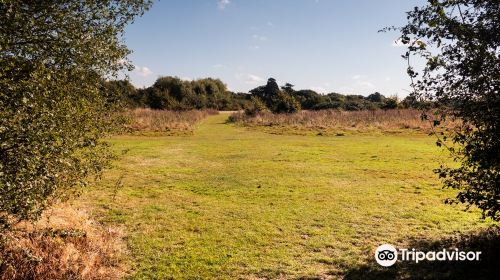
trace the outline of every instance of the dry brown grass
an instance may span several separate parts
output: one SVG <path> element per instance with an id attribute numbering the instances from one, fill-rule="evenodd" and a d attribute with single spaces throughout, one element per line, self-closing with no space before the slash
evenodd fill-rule
<path id="1" fill-rule="evenodd" d="M 129 121 L 127 127 L 131 130 L 137 132 L 160 132 L 176 134 L 181 133 L 179 134 L 191 133 L 194 129 L 196 124 L 205 118 L 210 115 L 218 114 L 217 110 L 200 110 L 178 111 L 143 109 L 135 109 L 126 112 L 125 115 Z"/>
<path id="2" fill-rule="evenodd" d="M 253 117 L 240 112 L 232 115 L 230 120 L 248 126 L 257 126 L 282 128 L 292 130 L 299 132 L 305 130 L 327 132 L 371 132 L 375 131 L 390 132 L 395 132 L 403 130 L 413 130 L 426 132 L 431 132 L 432 127 L 429 121 L 420 119 L 422 112 L 418 110 L 406 109 L 401 110 L 347 111 L 331 110 L 309 111 L 304 111 L 294 114 L 284 114 L 260 113 Z"/>
<path id="3" fill-rule="evenodd" d="M 110 228 L 105 228 L 89 218 L 85 211 L 76 209 L 67 204 L 63 204 L 49 210 L 44 218 L 36 224 L 19 224 L 11 231 L 1 236 L 0 247 L 0 279 L 4 280 L 11 279 L 119 279 L 126 275 L 127 268 L 123 258 L 126 252 L 120 231 Z"/>

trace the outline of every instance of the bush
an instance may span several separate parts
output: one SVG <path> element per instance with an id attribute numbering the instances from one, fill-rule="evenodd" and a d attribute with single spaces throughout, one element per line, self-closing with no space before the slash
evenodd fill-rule
<path id="1" fill-rule="evenodd" d="M 3 1 L 0 8 L 0 99 L 0 226 L 6 227 L 19 220 L 36 220 L 47 206 L 57 198 L 66 197 L 67 191 L 88 184 L 90 176 L 99 174 L 111 157 L 106 144 L 100 140 L 112 127 L 113 106 L 107 101 L 115 99 L 102 93 L 102 78 L 114 74 L 128 65 L 117 62 L 124 59 L 129 52 L 118 38 L 127 23 L 149 6 L 149 1 L 108 1 L 104 3 L 92 1 L 74 1 L 70 4 L 59 1 Z"/>
<path id="2" fill-rule="evenodd" d="M 395 109 L 398 108 L 398 102 L 396 98 L 388 98 L 386 99 L 385 99 L 382 106 L 380 107 L 385 110 L 391 109 Z"/>
<path id="3" fill-rule="evenodd" d="M 252 96 L 250 101 L 251 102 L 247 103 L 245 110 L 245 114 L 250 116 L 254 116 L 261 112 L 264 112 L 269 111 L 269 110 L 259 97 Z"/>
<path id="4" fill-rule="evenodd" d="M 275 103 L 273 109 L 272 108 L 273 113 L 294 113 L 299 112 L 301 108 L 299 103 L 295 98 L 288 94 L 283 92 L 279 92 L 277 95 Z"/>
<path id="5" fill-rule="evenodd" d="M 421 69 L 416 70 L 410 63 L 407 71 L 413 82 L 413 96 L 425 101 L 431 101 L 438 106 L 437 118 L 432 120 L 437 127 L 451 119 L 460 119 L 462 123 L 460 127 L 438 136 L 437 144 L 446 146 L 457 164 L 442 166 L 436 171 L 443 180 L 445 186 L 459 191 L 455 199 L 448 199 L 448 203 L 465 203 L 468 208 L 472 206 L 478 207 L 483 213 L 483 217 L 489 217 L 496 221 L 500 220 L 500 126 L 500 58 L 499 54 L 500 44 L 500 23 L 499 18 L 500 6 L 498 1 L 487 1 L 465 0 L 456 1 L 434 0 L 421 7 L 416 7 L 407 14 L 408 23 L 400 29 L 402 42 L 409 46 L 404 56 L 409 62 L 415 55 L 426 60 Z"/>

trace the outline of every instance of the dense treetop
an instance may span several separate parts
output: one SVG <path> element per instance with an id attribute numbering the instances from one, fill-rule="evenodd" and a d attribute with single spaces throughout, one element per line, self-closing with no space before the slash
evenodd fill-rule
<path id="1" fill-rule="evenodd" d="M 228 90 L 226 85 L 220 79 L 207 78 L 189 81 L 174 77 L 167 76 L 158 78 L 152 86 L 136 90 L 128 81 L 108 81 L 103 83 L 103 88 L 117 92 L 122 96 L 129 107 L 147 107 L 155 109 L 167 109 L 178 110 L 210 108 L 220 110 L 237 110 L 246 109 L 250 107 L 254 108 L 257 99 L 268 110 L 279 113 L 293 113 L 301 109 L 312 110 L 331 109 L 354 110 L 393 109 L 399 106 L 408 107 L 417 106 L 418 101 L 411 99 L 406 99 L 400 102 L 394 97 L 386 97 L 380 93 L 376 92 L 366 97 L 359 95 L 345 95 L 337 93 L 321 94 L 309 89 L 301 90 L 295 90 L 293 84 L 287 83 L 280 87 L 274 78 L 269 78 L 266 84 L 253 89 L 248 93 L 235 93 Z"/>

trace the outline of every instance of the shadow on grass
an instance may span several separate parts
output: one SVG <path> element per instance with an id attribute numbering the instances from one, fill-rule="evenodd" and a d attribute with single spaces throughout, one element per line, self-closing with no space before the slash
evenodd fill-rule
<path id="1" fill-rule="evenodd" d="M 462 251 L 481 251 L 482 253 L 479 261 L 422 261 L 418 263 L 407 261 L 399 261 L 392 266 L 386 268 L 378 265 L 374 260 L 370 263 L 350 269 L 345 274 L 343 279 L 500 279 L 500 227 L 492 227 L 482 231 L 460 235 L 456 237 L 439 240 L 430 240 L 414 239 L 409 242 L 408 249 L 414 248 L 420 251 L 439 251 L 445 249 L 453 249 L 457 248 Z"/>

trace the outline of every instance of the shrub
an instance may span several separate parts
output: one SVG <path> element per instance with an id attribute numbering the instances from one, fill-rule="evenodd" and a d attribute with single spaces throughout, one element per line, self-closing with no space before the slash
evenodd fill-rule
<path id="1" fill-rule="evenodd" d="M 106 102 L 111 96 L 103 96 L 101 89 L 103 77 L 114 74 L 126 67 L 127 63 L 119 63 L 129 52 L 119 39 L 127 23 L 140 14 L 149 6 L 149 1 L 72 1 L 68 3 L 59 1 L 3 1 L 0 8 L 0 99 L 0 226 L 6 227 L 20 220 L 36 220 L 53 199 L 64 197 L 68 191 L 87 184 L 91 175 L 97 175 L 105 167 L 111 156 L 105 143 L 100 140 L 112 127 L 113 106 Z"/>
<path id="2" fill-rule="evenodd" d="M 465 203 L 467 207 L 476 206 L 483 212 L 483 217 L 489 217 L 496 221 L 500 220 L 500 118 L 500 54 L 500 23 L 499 19 L 500 9 L 499 1 L 459 0 L 455 1 L 433 0 L 420 7 L 416 7 L 407 14 L 408 24 L 398 29 L 401 33 L 400 40 L 409 46 L 404 56 L 408 60 L 409 66 L 407 72 L 412 79 L 413 95 L 420 100 L 433 101 L 438 107 L 438 113 L 434 125 L 439 126 L 450 118 L 462 120 L 462 126 L 443 135 L 438 135 L 437 145 L 442 146 L 449 138 L 451 142 L 446 146 L 459 165 L 443 166 L 436 170 L 446 187 L 458 190 L 457 198 L 448 200 L 449 203 Z M 415 55 L 426 62 L 417 70 L 411 66 L 410 61 Z"/>
<path id="3" fill-rule="evenodd" d="M 250 101 L 251 102 L 247 103 L 245 110 L 245 114 L 250 116 L 254 116 L 261 112 L 264 112 L 269 111 L 269 110 L 259 97 L 252 96 Z"/>
<path id="4" fill-rule="evenodd" d="M 301 107 L 300 108 L 300 103 L 292 96 L 284 92 L 280 91 L 277 95 L 276 100 L 273 105 L 272 111 L 275 113 L 295 113 L 300 111 Z"/>
<path id="5" fill-rule="evenodd" d="M 396 109 L 398 106 L 398 102 L 396 98 L 386 98 L 384 101 L 382 106 L 380 107 L 385 110 L 392 109 Z"/>

